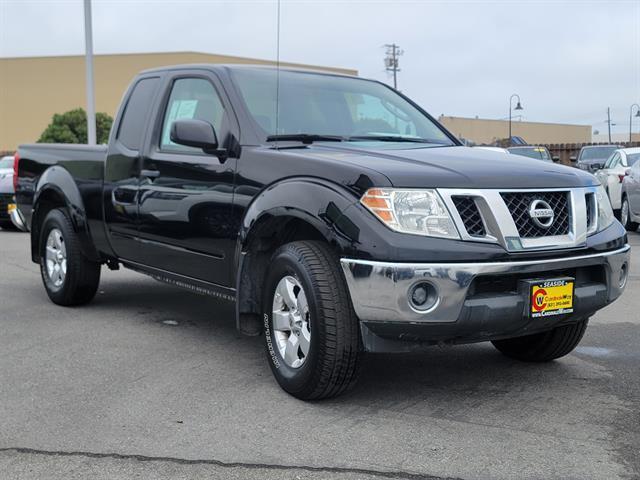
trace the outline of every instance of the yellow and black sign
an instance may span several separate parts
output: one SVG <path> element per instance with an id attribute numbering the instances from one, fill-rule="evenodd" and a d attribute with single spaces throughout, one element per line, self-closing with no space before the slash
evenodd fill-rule
<path id="1" fill-rule="evenodd" d="M 530 304 L 529 313 L 531 317 L 535 318 L 551 316 L 572 313 L 574 304 L 574 279 L 570 278 L 556 279 L 530 282 L 529 286 Z"/>

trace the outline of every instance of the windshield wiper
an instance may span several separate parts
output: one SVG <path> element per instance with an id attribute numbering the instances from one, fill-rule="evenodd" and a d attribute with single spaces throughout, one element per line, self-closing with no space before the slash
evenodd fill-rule
<path id="1" fill-rule="evenodd" d="M 271 135 L 267 137 L 267 142 L 280 141 L 299 141 L 307 145 L 317 141 L 335 141 L 340 142 L 345 140 L 344 137 L 333 135 L 305 134 L 283 134 L 279 135 Z"/>
<path id="2" fill-rule="evenodd" d="M 438 144 L 447 145 L 449 144 L 440 141 L 427 139 L 416 137 L 409 137 L 397 135 L 359 135 L 349 137 L 345 140 L 350 141 L 356 140 L 357 141 L 371 141 L 394 142 L 402 142 L 421 143 Z"/>

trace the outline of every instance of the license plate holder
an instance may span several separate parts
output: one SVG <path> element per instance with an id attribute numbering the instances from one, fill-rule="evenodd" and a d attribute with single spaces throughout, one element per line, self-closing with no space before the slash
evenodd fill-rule
<path id="1" fill-rule="evenodd" d="M 558 278 L 542 279 L 522 280 L 522 290 L 525 294 L 528 301 L 526 303 L 526 313 L 528 317 L 537 319 L 573 313 L 575 300 L 575 279 L 572 277 L 562 277 Z"/>

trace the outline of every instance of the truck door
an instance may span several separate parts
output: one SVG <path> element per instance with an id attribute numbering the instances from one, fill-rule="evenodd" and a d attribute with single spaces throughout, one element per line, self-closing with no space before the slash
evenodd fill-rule
<path id="1" fill-rule="evenodd" d="M 111 136 L 106 160 L 104 176 L 103 202 L 107 237 L 112 248 L 119 258 L 137 261 L 139 256 L 137 199 L 139 184 L 140 155 L 150 111 L 160 83 L 160 76 L 141 77 L 130 89 L 125 96 L 122 106 L 114 124 L 114 131 Z"/>
<path id="2" fill-rule="evenodd" d="M 174 273 L 224 286 L 232 285 L 231 270 L 239 226 L 233 223 L 232 212 L 236 158 L 222 159 L 195 148 L 174 144 L 170 139 L 170 129 L 173 121 L 187 118 L 204 120 L 212 124 L 223 149 L 238 136 L 238 126 L 230 105 L 214 75 L 195 70 L 191 75 L 181 72 L 179 76 L 167 79 L 164 96 L 155 113 L 156 121 L 147 150 L 143 156 L 138 203 L 142 263 Z"/>

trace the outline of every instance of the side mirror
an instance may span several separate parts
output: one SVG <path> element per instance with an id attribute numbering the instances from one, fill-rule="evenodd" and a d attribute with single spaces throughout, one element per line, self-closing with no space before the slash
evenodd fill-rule
<path id="1" fill-rule="evenodd" d="M 193 147 L 200 148 L 207 153 L 212 153 L 218 149 L 218 142 L 214 127 L 209 123 L 203 120 L 188 119 L 174 121 L 171 126 L 170 135 L 171 141 L 177 144 Z"/>
<path id="2" fill-rule="evenodd" d="M 577 158 L 574 154 L 573 156 L 570 156 L 570 161 L 572 162 L 576 162 Z"/>
<path id="3" fill-rule="evenodd" d="M 553 162 L 558 162 L 560 161 L 560 157 L 556 155 L 552 157 Z"/>

